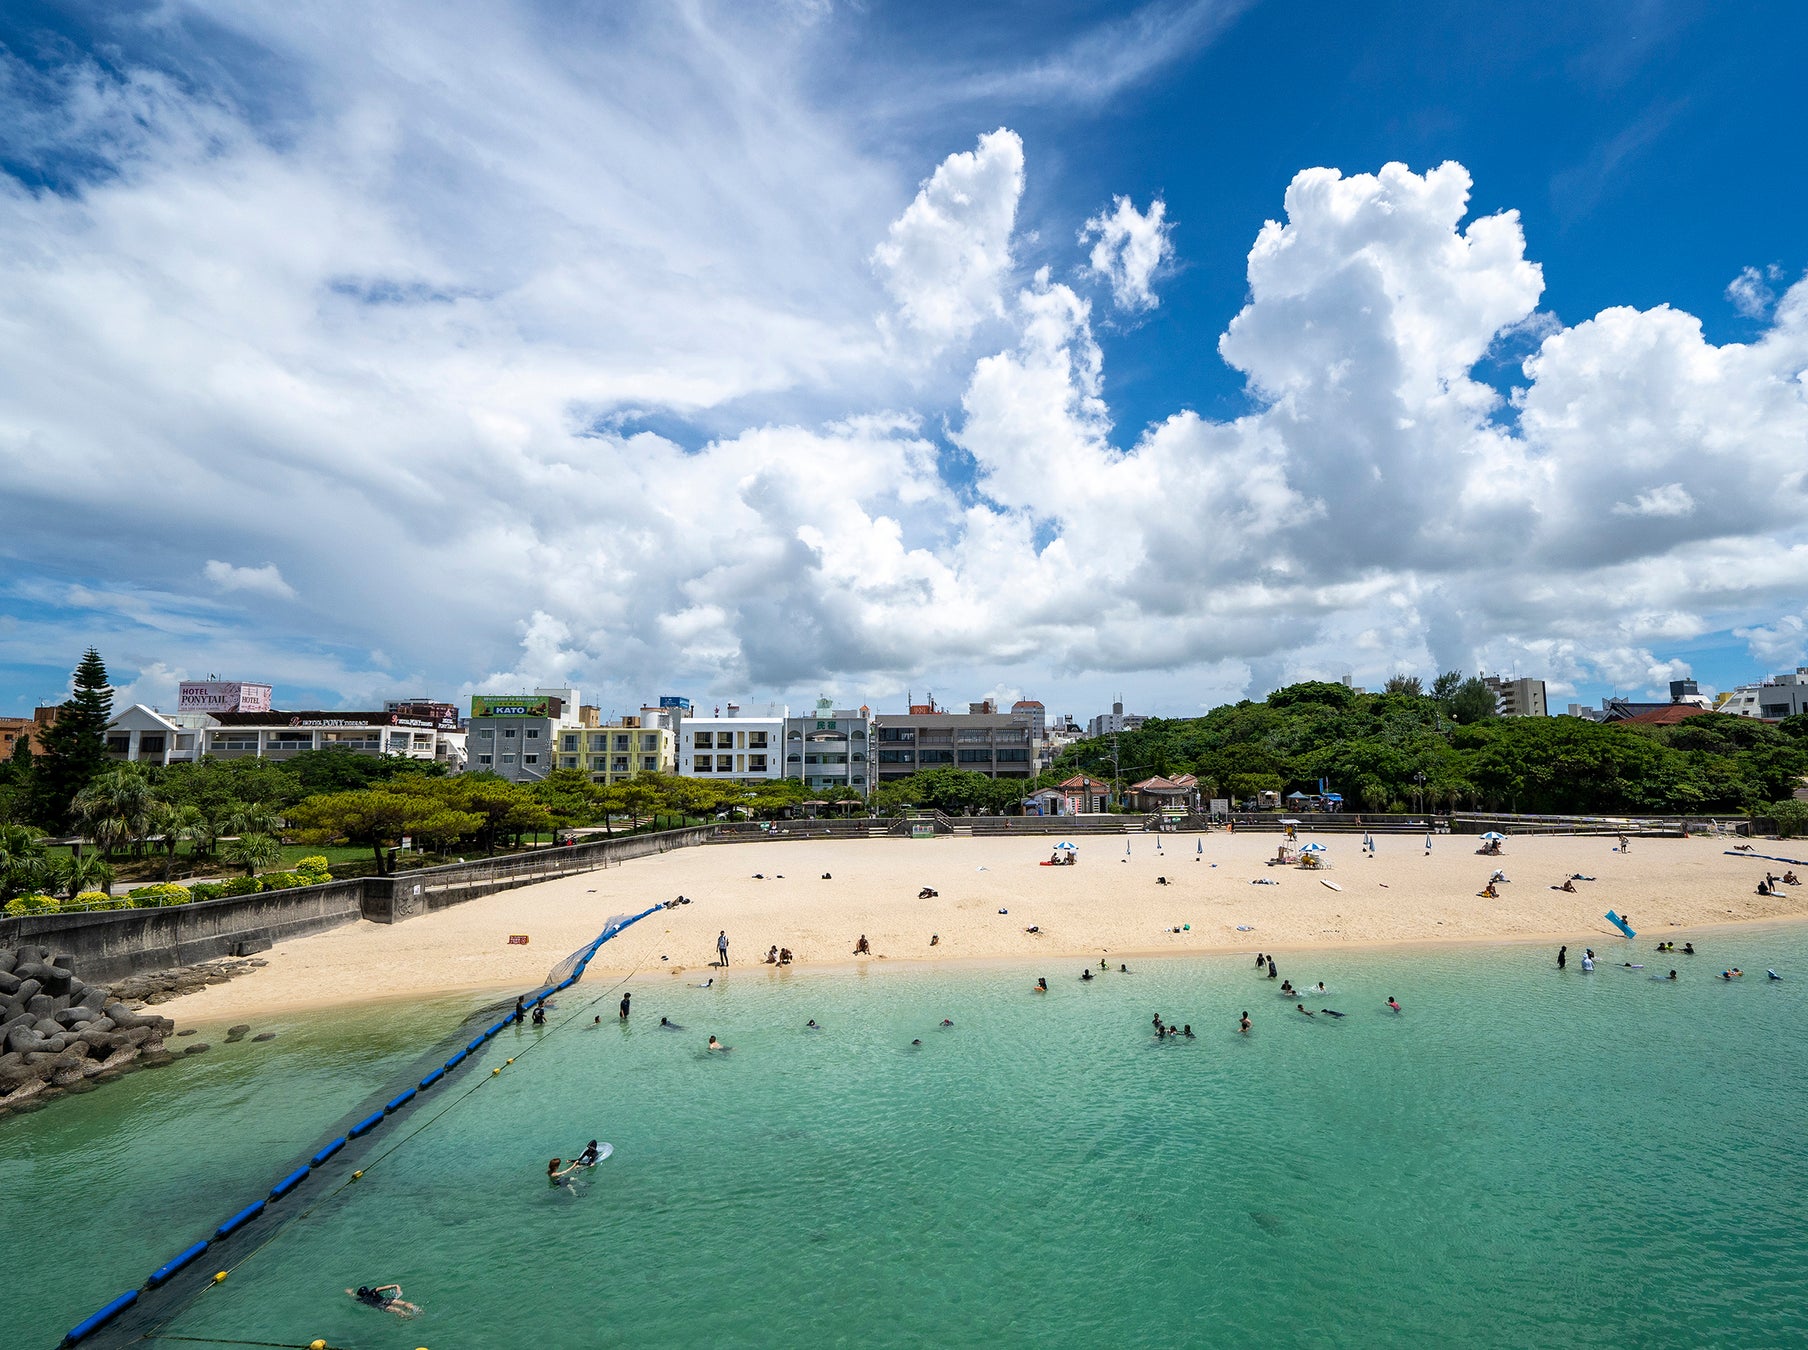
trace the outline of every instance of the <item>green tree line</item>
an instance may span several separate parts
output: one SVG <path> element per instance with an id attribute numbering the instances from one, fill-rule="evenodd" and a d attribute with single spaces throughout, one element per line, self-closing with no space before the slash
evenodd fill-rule
<path id="1" fill-rule="evenodd" d="M 1354 810 L 1479 809 L 1548 813 L 1747 811 L 1761 815 L 1790 798 L 1808 772 L 1808 714 L 1775 724 L 1724 715 L 1702 715 L 1668 727 L 1595 723 L 1580 718 L 1496 717 L 1491 694 L 1478 678 L 1441 675 L 1427 694 L 1409 677 L 1376 694 L 1360 693 L 1338 683 L 1310 682 L 1282 688 L 1265 699 L 1221 706 L 1198 718 L 1154 719 L 1116 738 L 1115 759 L 1124 780 L 1192 772 L 1210 794 L 1248 801 L 1262 791 L 1315 793 L 1321 779 Z M 1083 772 L 1109 779 L 1115 762 L 1109 737 L 1073 745 L 1055 765 L 1054 777 Z"/>

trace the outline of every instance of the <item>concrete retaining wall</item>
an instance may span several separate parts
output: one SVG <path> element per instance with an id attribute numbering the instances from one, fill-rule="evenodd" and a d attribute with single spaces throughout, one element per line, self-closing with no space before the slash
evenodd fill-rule
<path id="1" fill-rule="evenodd" d="M 0 948 L 38 943 L 69 959 L 91 983 L 102 984 L 146 971 L 167 969 L 231 955 L 242 945 L 254 950 L 275 942 L 337 927 L 362 917 L 366 880 L 356 879 L 291 890 L 197 902 L 172 907 L 39 915 L 0 920 Z"/>
<path id="2" fill-rule="evenodd" d="M 316 886 L 153 909 L 134 909 L 0 918 L 0 947 L 14 949 L 27 944 L 44 945 L 56 956 L 67 955 L 90 983 L 105 983 L 148 971 L 163 970 L 264 948 L 274 943 L 366 919 L 389 924 L 492 893 L 618 864 L 622 861 L 708 842 L 709 828 L 692 828 L 636 835 L 407 872 L 394 877 L 349 879 Z"/>

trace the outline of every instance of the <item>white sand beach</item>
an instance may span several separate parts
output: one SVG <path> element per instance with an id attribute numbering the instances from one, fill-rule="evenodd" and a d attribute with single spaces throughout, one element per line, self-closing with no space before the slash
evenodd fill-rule
<path id="1" fill-rule="evenodd" d="M 762 959 L 773 944 L 791 948 L 798 969 L 834 964 L 1040 958 L 1072 960 L 1314 947 L 1533 939 L 1576 944 L 1620 938 L 1603 916 L 1610 908 L 1630 918 L 1643 946 L 1708 925 L 1808 915 L 1808 885 L 1765 898 L 1754 893 L 1766 870 L 1782 874 L 1784 864 L 1727 855 L 1727 839 L 1635 839 L 1624 856 L 1609 837 L 1510 838 L 1500 859 L 1477 856 L 1474 837 L 1439 835 L 1428 857 L 1421 836 L 1380 836 L 1374 858 L 1364 857 L 1354 836 L 1326 836 L 1326 870 L 1265 866 L 1280 841 L 1273 833 L 1203 836 L 1138 836 L 1080 836 L 1077 866 L 1045 867 L 1052 841 L 1030 838 L 765 842 L 684 849 L 473 901 L 397 925 L 362 923 L 277 945 L 260 972 L 163 1005 L 158 1010 L 185 1023 L 239 1020 L 282 1012 L 467 992 L 499 996 L 532 989 L 558 960 L 593 939 L 608 917 L 687 895 L 694 903 L 651 915 L 599 949 L 586 983 L 632 972 L 639 978 L 710 974 L 718 931 L 729 934 L 733 979 L 777 975 Z M 1510 879 L 1495 900 L 1477 895 L 1497 867 Z M 1595 877 L 1572 894 L 1551 888 L 1574 872 Z M 1756 850 L 1792 857 L 1807 850 L 1757 841 Z M 872 958 L 852 954 L 862 934 L 870 940 Z M 510 934 L 527 934 L 528 945 L 509 945 Z"/>

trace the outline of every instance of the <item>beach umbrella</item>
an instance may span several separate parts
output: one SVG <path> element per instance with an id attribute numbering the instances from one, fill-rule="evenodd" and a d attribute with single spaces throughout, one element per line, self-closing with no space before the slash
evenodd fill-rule
<path id="1" fill-rule="evenodd" d="M 1302 823 L 1299 819 L 1293 818 L 1283 818 L 1279 823 L 1284 826 L 1298 826 Z"/>
<path id="2" fill-rule="evenodd" d="M 1076 850 L 1077 846 L 1071 842 L 1067 841 L 1063 841 L 1055 845 L 1056 850 Z"/>
<path id="3" fill-rule="evenodd" d="M 1485 841 L 1503 841 L 1506 837 L 1502 833 L 1492 831 L 1481 834 L 1480 838 Z"/>
<path id="4" fill-rule="evenodd" d="M 1432 850 L 1433 836 L 1428 833 L 1425 839 L 1425 848 L 1428 853 Z"/>
<path id="5" fill-rule="evenodd" d="M 1196 840 L 1196 853 L 1203 853 L 1203 845 L 1202 840 Z"/>
<path id="6" fill-rule="evenodd" d="M 1299 851 L 1303 854 L 1306 853 L 1322 853 L 1327 851 L 1326 846 L 1315 842 L 1303 845 Z"/>

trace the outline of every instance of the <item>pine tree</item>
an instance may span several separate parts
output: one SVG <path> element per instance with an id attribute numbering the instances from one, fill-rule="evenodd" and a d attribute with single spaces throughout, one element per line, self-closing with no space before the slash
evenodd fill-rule
<path id="1" fill-rule="evenodd" d="M 74 672 L 74 695 L 60 705 L 56 723 L 42 733 L 43 754 L 37 758 L 33 771 L 34 817 L 40 826 L 57 834 L 66 831 L 71 823 L 72 799 L 106 767 L 106 730 L 112 716 L 112 694 L 105 665 L 97 651 L 90 647 Z"/>

